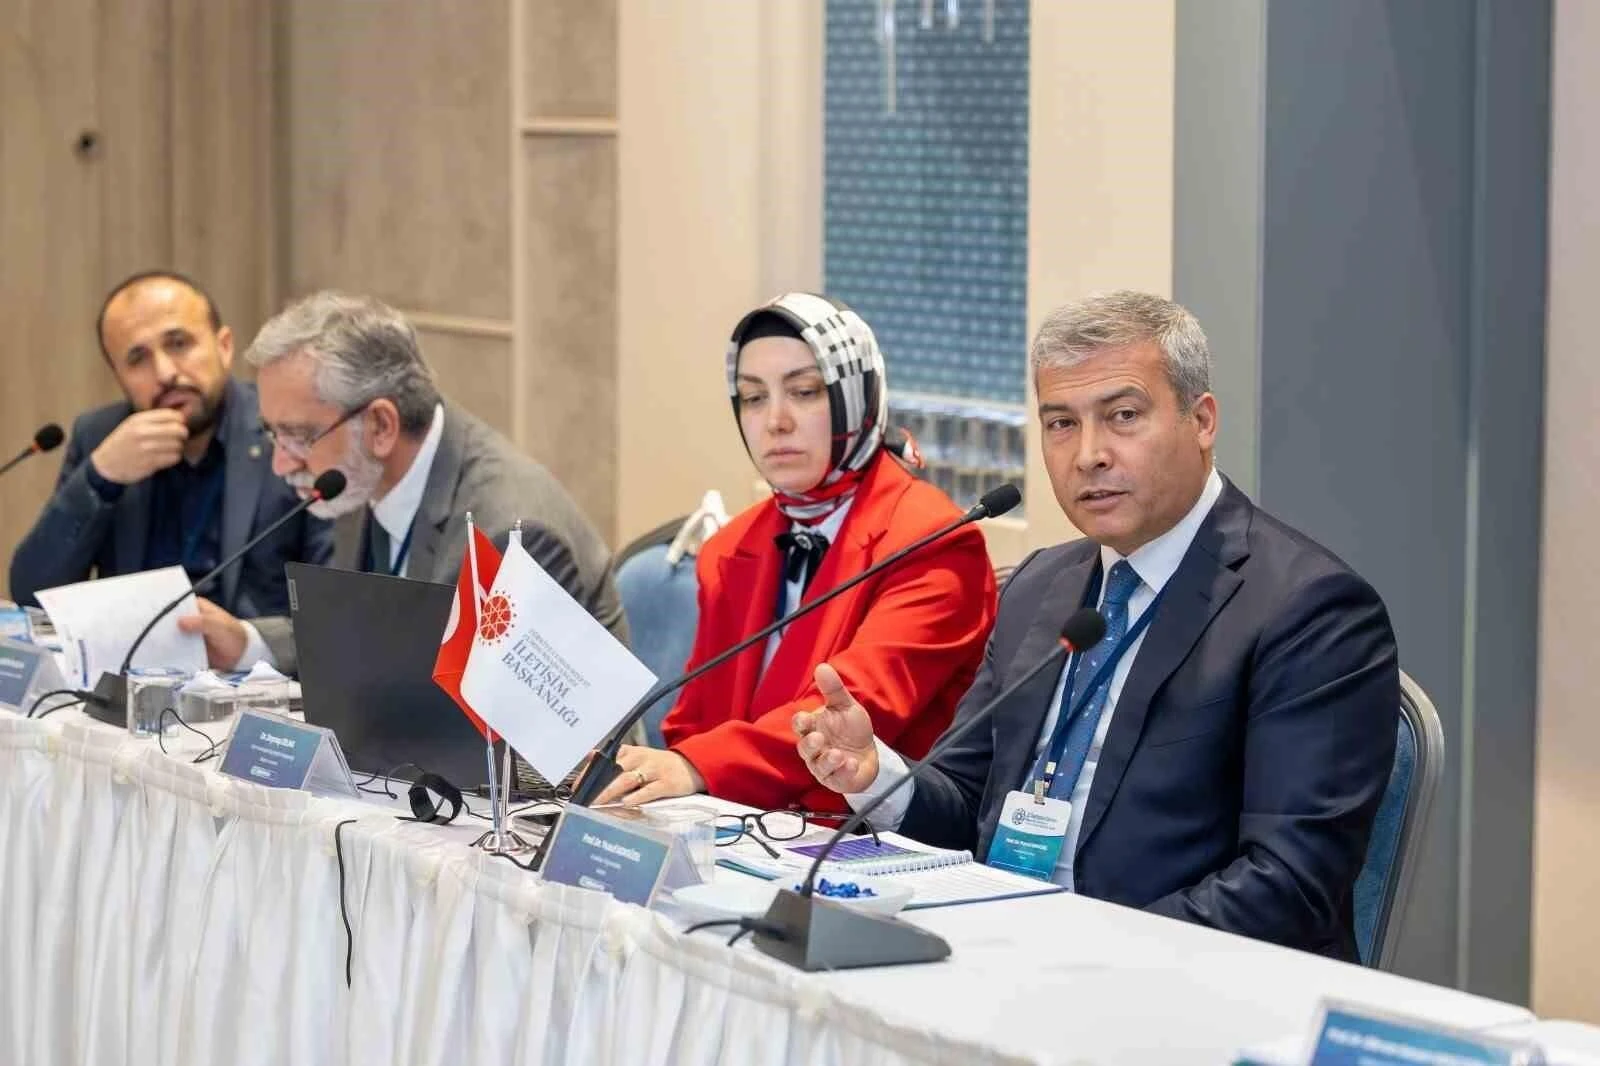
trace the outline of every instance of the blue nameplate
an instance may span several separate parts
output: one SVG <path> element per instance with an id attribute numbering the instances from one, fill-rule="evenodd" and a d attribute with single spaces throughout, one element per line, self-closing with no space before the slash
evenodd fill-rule
<path id="1" fill-rule="evenodd" d="M 23 708 L 42 654 L 49 654 L 45 649 L 36 647 L 29 649 L 24 646 L 7 641 L 0 643 L 0 704 L 17 709 Z"/>
<path id="2" fill-rule="evenodd" d="M 46 691 L 65 687 L 52 652 L 44 646 L 8 639 L 0 639 L 0 706 L 25 712 L 36 696 Z"/>
<path id="3" fill-rule="evenodd" d="M 337 741 L 329 730 L 260 710 L 241 710 L 220 761 L 220 772 L 240 779 L 275 788 L 302 789 L 321 794 L 355 795 L 356 790 Z"/>
<path id="4" fill-rule="evenodd" d="M 1428 1024 L 1419 1020 L 1381 1014 L 1347 1004 L 1329 1004 L 1324 1008 L 1309 1066 L 1535 1066 L 1545 1061 L 1539 1048 L 1527 1042 L 1499 1039 L 1486 1034 Z"/>
<path id="5" fill-rule="evenodd" d="M 577 805 L 568 805 L 552 834 L 540 874 L 548 881 L 607 892 L 619 901 L 649 906 L 657 895 L 700 880 L 681 842 L 671 834 L 640 823 L 633 823 Z"/>

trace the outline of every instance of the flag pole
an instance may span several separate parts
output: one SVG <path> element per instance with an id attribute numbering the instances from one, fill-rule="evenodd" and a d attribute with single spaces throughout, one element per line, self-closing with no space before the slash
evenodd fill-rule
<path id="1" fill-rule="evenodd" d="M 477 845 L 482 846 L 488 842 L 487 850 L 495 850 L 501 836 L 499 792 L 500 792 L 494 751 L 495 733 L 485 725 L 487 780 L 491 811 L 491 831 L 478 839 Z M 467 548 L 474 602 L 474 617 L 481 621 L 483 592 L 480 584 L 474 520 L 473 514 L 469 509 L 465 514 Z"/>
<path id="2" fill-rule="evenodd" d="M 491 811 L 491 829 L 475 842 L 475 846 L 490 854 L 515 854 L 529 850 L 532 846 L 509 827 L 509 799 L 514 783 L 512 752 L 508 741 L 503 746 L 502 770 L 498 774 L 495 761 L 495 732 L 485 724 L 487 745 L 486 752 Z M 470 511 L 466 513 L 470 567 L 472 572 L 474 593 L 478 609 L 476 613 L 481 617 L 482 591 L 478 583 L 473 517 Z M 522 540 L 522 523 L 518 518 L 510 532 L 509 541 L 520 547 Z"/>

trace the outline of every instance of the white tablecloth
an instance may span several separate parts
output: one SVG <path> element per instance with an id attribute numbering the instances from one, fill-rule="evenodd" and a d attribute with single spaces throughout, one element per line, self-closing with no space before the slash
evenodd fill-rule
<path id="1" fill-rule="evenodd" d="M 731 951 L 709 933 L 686 938 L 665 917 L 592 893 L 555 886 L 465 846 L 479 827 L 429 827 L 398 821 L 388 808 L 260 788 L 162 754 L 153 743 L 61 713 L 41 722 L 0 714 L 0 1062 L 127 1064 L 437 1063 L 808 1064 L 1227 1062 L 1236 1049 L 1308 1026 L 1320 996 L 1334 995 L 1480 1028 L 1531 1020 L 1523 1009 L 1260 944 L 1066 894 L 908 914 L 951 941 L 954 956 L 943 964 L 821 975 L 793 973 L 745 946 Z M 348 988 L 335 827 L 350 818 L 340 836 L 354 951 Z"/>

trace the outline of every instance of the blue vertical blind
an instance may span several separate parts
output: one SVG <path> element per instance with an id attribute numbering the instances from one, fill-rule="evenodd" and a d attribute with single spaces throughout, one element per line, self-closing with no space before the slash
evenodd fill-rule
<path id="1" fill-rule="evenodd" d="M 875 0 L 829 0 L 826 13 L 825 202 L 825 283 L 828 291 L 850 303 L 871 323 L 885 349 L 894 390 L 1020 404 L 1025 396 L 1028 71 L 1028 5 L 1026 0 L 995 0 L 992 43 L 984 41 L 982 0 L 961 0 L 958 25 L 948 28 L 946 0 L 933 4 L 933 26 L 921 28 L 922 0 L 896 0 L 895 14 L 895 111 L 886 112 L 885 58 L 880 44 L 879 5 Z"/>
<path id="2" fill-rule="evenodd" d="M 913 429 L 928 461 L 927 477 L 965 507 L 1002 481 L 1022 479 L 1026 362 L 1026 275 L 1029 13 L 1027 0 L 995 0 L 991 40 L 986 40 L 983 0 L 894 0 L 892 85 L 878 0 L 828 0 L 826 13 L 824 259 L 826 290 L 855 307 L 873 327 L 886 354 L 893 424 Z M 922 25 L 929 7 L 933 24 Z"/>

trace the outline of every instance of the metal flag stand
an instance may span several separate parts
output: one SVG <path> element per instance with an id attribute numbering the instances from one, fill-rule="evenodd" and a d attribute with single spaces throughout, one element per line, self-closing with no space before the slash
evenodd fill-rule
<path id="1" fill-rule="evenodd" d="M 492 732 L 488 746 L 489 786 L 491 797 L 491 829 L 476 840 L 473 846 L 489 854 L 502 855 L 516 855 L 532 850 L 533 846 L 511 828 L 507 809 L 514 776 L 512 750 L 508 743 L 503 746 L 503 774 L 506 783 L 502 786 L 495 775 L 494 742 Z"/>
<path id="2" fill-rule="evenodd" d="M 503 745 L 502 769 L 498 774 L 495 756 L 496 736 L 491 729 L 486 735 L 486 758 L 491 811 L 491 828 L 474 841 L 473 846 L 493 855 L 515 855 L 532 850 L 532 845 L 511 829 L 508 811 L 510 794 L 514 785 L 513 752 L 508 742 Z M 475 601 L 475 616 L 481 617 L 483 591 L 479 585 L 473 517 L 469 510 L 466 515 L 469 562 Z M 510 540 L 521 546 L 521 523 L 518 519 L 510 534 Z"/>

